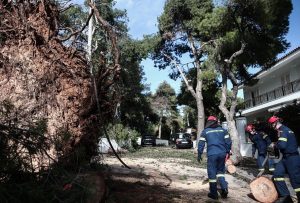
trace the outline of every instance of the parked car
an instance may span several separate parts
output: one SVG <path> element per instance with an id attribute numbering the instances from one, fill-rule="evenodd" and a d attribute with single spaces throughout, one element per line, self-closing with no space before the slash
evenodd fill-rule
<path id="1" fill-rule="evenodd" d="M 141 141 L 141 145 L 144 146 L 149 145 L 156 146 L 156 137 L 153 135 L 143 135 Z"/>
<path id="2" fill-rule="evenodd" d="M 180 134 L 184 134 L 182 133 L 174 133 L 173 135 L 172 133 L 169 140 L 170 144 L 171 144 L 175 145 L 176 143 L 176 139 L 178 139 Z"/>
<path id="3" fill-rule="evenodd" d="M 178 133 L 177 132 L 178 136 L 175 141 L 176 148 L 180 149 L 181 148 L 188 148 L 188 149 L 193 147 L 193 143 L 191 139 L 191 134 L 187 133 Z"/>

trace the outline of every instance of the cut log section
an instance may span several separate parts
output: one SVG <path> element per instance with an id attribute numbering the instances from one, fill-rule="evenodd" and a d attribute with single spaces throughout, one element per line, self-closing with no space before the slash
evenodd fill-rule
<path id="1" fill-rule="evenodd" d="M 227 159 L 225 163 L 227 165 L 233 165 L 233 161 L 231 159 Z"/>
<path id="2" fill-rule="evenodd" d="M 236 171 L 236 167 L 233 165 L 227 165 L 227 171 L 231 174 L 235 173 Z"/>
<path id="3" fill-rule="evenodd" d="M 233 161 L 231 159 L 227 159 L 225 163 L 226 168 L 229 173 L 232 174 L 236 172 L 236 168 L 233 164 Z"/>
<path id="4" fill-rule="evenodd" d="M 268 178 L 263 176 L 260 176 L 251 181 L 250 185 L 250 189 L 252 194 L 257 201 L 265 203 L 271 203 L 278 199 L 278 194 L 276 190 L 275 186 L 271 179 Z"/>

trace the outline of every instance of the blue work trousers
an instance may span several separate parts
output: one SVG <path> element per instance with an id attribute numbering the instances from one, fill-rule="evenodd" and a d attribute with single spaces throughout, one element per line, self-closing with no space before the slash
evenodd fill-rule
<path id="1" fill-rule="evenodd" d="M 285 182 L 285 174 L 288 174 L 291 184 L 297 194 L 298 193 L 300 192 L 300 156 L 298 155 L 294 155 L 292 156 L 284 157 L 281 161 L 276 164 L 276 166 L 275 170 L 273 174 L 273 179 L 277 190 L 280 196 L 280 197 L 290 195 L 289 191 Z"/>
<path id="2" fill-rule="evenodd" d="M 216 154 L 208 156 L 207 166 L 207 170 L 210 186 L 210 193 L 215 196 L 217 196 L 217 181 L 219 182 L 222 190 L 226 189 L 228 188 L 228 184 L 225 179 L 225 161 L 226 153 L 221 153 L 223 154 Z"/>
<path id="3" fill-rule="evenodd" d="M 264 170 L 265 166 L 262 165 L 266 157 L 266 154 L 258 154 L 257 159 L 257 164 L 259 168 L 259 171 Z M 269 169 L 269 171 L 273 172 L 275 168 L 274 167 L 274 163 L 273 159 L 268 159 L 267 162 Z"/>

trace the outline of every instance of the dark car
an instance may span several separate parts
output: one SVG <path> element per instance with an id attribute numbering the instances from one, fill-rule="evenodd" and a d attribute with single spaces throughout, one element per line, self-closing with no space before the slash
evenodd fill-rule
<path id="1" fill-rule="evenodd" d="M 188 149 L 193 147 L 193 143 L 191 139 L 191 134 L 187 133 L 177 133 L 178 136 L 175 141 L 176 148 L 180 149 L 181 148 L 188 148 Z"/>
<path id="2" fill-rule="evenodd" d="M 148 145 L 155 146 L 156 146 L 156 137 L 153 135 L 143 135 L 141 141 L 141 145 L 144 146 Z"/>
<path id="3" fill-rule="evenodd" d="M 174 144 L 172 145 L 176 144 L 176 139 L 179 138 L 179 135 L 184 133 L 174 133 L 173 135 L 172 133 L 169 140 L 170 144 Z"/>

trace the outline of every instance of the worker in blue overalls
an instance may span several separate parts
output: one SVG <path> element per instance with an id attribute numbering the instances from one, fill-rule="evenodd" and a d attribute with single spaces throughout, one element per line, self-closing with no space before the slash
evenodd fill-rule
<path id="1" fill-rule="evenodd" d="M 298 203 L 300 203 L 300 157 L 299 155 L 297 141 L 293 131 L 281 123 L 281 121 L 277 116 L 272 116 L 268 121 L 272 128 L 278 131 L 278 140 L 276 146 L 282 154 L 282 158 L 276 165 L 275 170 L 273 174 L 273 179 L 277 190 L 279 194 L 279 198 L 275 203 L 291 203 L 293 202 L 290 196 L 290 193 L 285 182 L 285 174 L 288 173 L 291 184 L 297 195 Z"/>
<path id="2" fill-rule="evenodd" d="M 257 132 L 254 125 L 251 124 L 247 125 L 245 131 L 249 133 L 249 137 L 252 142 L 253 142 L 252 147 L 252 157 L 254 157 L 257 149 L 258 153 L 257 158 L 257 163 L 259 170 L 260 171 L 264 171 L 264 168 L 263 163 L 267 155 L 267 150 L 269 145 L 272 143 L 271 140 L 267 134 L 261 132 Z M 275 170 L 274 165 L 274 161 L 271 159 L 268 160 L 269 171 L 273 172 Z"/>
<path id="3" fill-rule="evenodd" d="M 228 184 L 225 179 L 225 159 L 226 155 L 230 153 L 231 147 L 231 140 L 227 130 L 223 129 L 218 123 L 217 118 L 213 116 L 209 116 L 205 128 L 201 134 L 198 145 L 198 162 L 202 161 L 202 155 L 206 142 L 207 148 L 207 170 L 209 181 L 209 190 L 208 197 L 214 199 L 218 199 L 217 186 L 217 178 L 222 190 L 221 195 L 222 198 L 227 198 L 228 192 Z"/>

